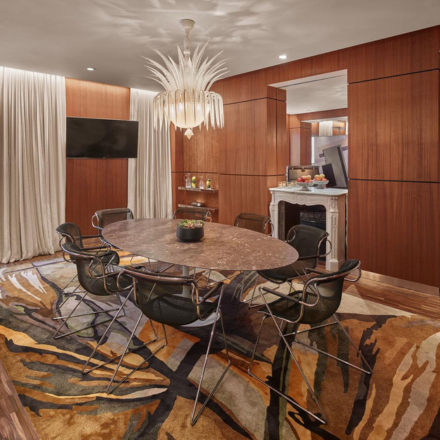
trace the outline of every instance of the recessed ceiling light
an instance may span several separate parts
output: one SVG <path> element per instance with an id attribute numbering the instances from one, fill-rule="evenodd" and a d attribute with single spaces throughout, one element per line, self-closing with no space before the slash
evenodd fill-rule
<path id="1" fill-rule="evenodd" d="M 93 71 L 96 69 L 92 67 L 87 67 L 87 70 L 89 71 Z"/>
<path id="2" fill-rule="evenodd" d="M 287 58 L 287 55 L 281 55 L 280 54 L 279 59 L 283 59 L 283 60 Z"/>
<path id="3" fill-rule="evenodd" d="M 306 111 L 310 113 L 311 111 L 312 110 L 308 110 Z"/>

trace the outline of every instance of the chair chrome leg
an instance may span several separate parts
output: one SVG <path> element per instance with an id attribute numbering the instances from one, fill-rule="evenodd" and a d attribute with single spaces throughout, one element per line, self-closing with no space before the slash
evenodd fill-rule
<path id="1" fill-rule="evenodd" d="M 119 316 L 119 312 L 123 311 L 125 315 L 121 315 L 126 317 L 124 307 L 126 303 L 130 297 L 133 291 L 132 288 L 122 303 L 116 314 L 100 339 L 98 343 L 89 357 L 82 369 L 82 374 L 87 374 L 92 371 L 111 362 L 112 361 L 105 362 L 86 371 L 88 365 L 95 354 L 97 350 L 104 340 L 107 334 L 110 330 L 116 320 Z M 119 302 L 120 300 L 119 296 L 118 294 Z"/>
<path id="2" fill-rule="evenodd" d="M 228 348 L 226 338 L 222 314 L 220 310 L 220 299 L 218 304 L 214 323 L 213 323 L 209 342 L 203 365 L 200 381 L 197 391 L 196 398 L 194 404 L 193 411 L 191 417 L 191 426 L 194 426 L 198 420 L 204 409 L 215 392 L 229 368 L 231 364 L 231 360 L 229 356 Z M 218 318 L 219 314 L 221 323 L 223 339 L 228 363 L 219 379 L 197 413 L 196 412 L 197 407 L 200 393 L 206 368 L 208 358 Z"/>
<path id="3" fill-rule="evenodd" d="M 60 310 L 65 303 L 70 299 L 73 294 L 78 293 L 77 291 L 80 286 L 80 284 L 77 285 L 75 289 L 71 292 L 65 292 L 65 291 L 70 284 L 77 278 L 77 273 L 66 285 L 63 289 L 62 288 L 61 294 L 67 293 L 67 296 L 60 305 L 56 308 L 51 317 L 51 319 L 56 319 L 55 316 Z"/>
<path id="4" fill-rule="evenodd" d="M 327 418 L 323 409 L 314 391 L 299 364 L 293 352 L 291 347 L 271 311 L 265 298 L 260 289 L 259 288 L 259 293 L 262 298 L 271 317 L 277 329 L 280 336 L 283 340 L 302 377 L 307 387 L 319 409 L 322 415 L 322 418 L 313 413 L 300 405 L 292 398 L 286 394 L 266 383 L 251 372 L 251 362 L 248 369 L 248 374 L 284 398 L 290 403 L 297 408 L 300 409 L 323 424 L 327 424 Z M 264 321 L 267 316 L 266 314 L 262 321 L 253 354 L 251 360 L 253 362 L 258 343 L 259 343 L 260 335 Z"/>
<path id="5" fill-rule="evenodd" d="M 105 320 L 95 324 L 90 325 L 80 329 L 76 330 L 57 336 L 60 331 L 67 323 L 67 322 L 72 316 L 75 311 L 83 301 L 88 294 L 88 292 L 85 292 L 80 301 L 79 301 L 71 312 L 63 322 L 62 324 L 55 333 L 53 337 L 55 339 L 60 339 L 67 336 L 77 333 L 84 330 L 98 326 L 111 321 L 113 319 L 111 318 Z M 105 311 L 101 313 L 106 313 Z"/>
<path id="6" fill-rule="evenodd" d="M 141 320 L 144 315 L 142 311 L 133 330 L 124 350 L 123 354 L 116 357 L 114 359 L 105 363 L 107 364 L 120 357 L 120 359 L 107 388 L 107 393 L 110 394 L 114 392 L 118 387 L 128 379 L 137 371 L 141 368 L 153 357 L 163 348 L 168 344 L 165 327 L 166 326 L 162 325 L 164 331 L 165 339 L 165 343 L 160 346 L 156 349 L 140 364 L 135 368 L 111 389 L 111 387 L 114 381 L 118 371 L 126 354 L 136 351 L 157 339 L 157 334 L 152 323 L 150 322 L 156 337 L 156 339 L 150 341 L 135 349 L 130 351 L 128 348 L 133 338 Z"/>
<path id="7" fill-rule="evenodd" d="M 119 314 L 120 307 L 118 308 L 109 309 L 93 312 L 91 312 L 69 316 L 70 319 L 71 318 L 86 316 L 97 315 L 110 312 L 117 311 L 118 311 Z M 68 317 L 64 316 L 60 316 L 58 317 L 54 317 L 51 319 L 56 320 L 67 319 Z M 119 293 L 115 293 L 115 294 L 121 306 L 121 302 L 120 298 Z M 122 311 L 122 316 L 126 316 L 125 310 L 123 308 Z"/>

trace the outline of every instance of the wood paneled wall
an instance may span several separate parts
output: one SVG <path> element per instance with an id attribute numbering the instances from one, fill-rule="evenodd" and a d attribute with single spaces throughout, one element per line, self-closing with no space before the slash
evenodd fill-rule
<path id="1" fill-rule="evenodd" d="M 97 231 L 91 226 L 91 218 L 96 210 L 127 206 L 128 178 L 128 159 L 67 159 L 66 186 L 66 221 L 75 223 L 79 225 L 83 234 L 93 234 Z M 66 79 L 66 113 L 68 117 L 78 117 L 128 120 L 130 109 L 130 89 L 122 87 L 72 79 Z"/>
<path id="2" fill-rule="evenodd" d="M 439 28 L 435 27 L 353 48 L 349 59 L 348 72 L 349 146 L 348 257 L 361 259 L 364 270 L 436 287 L 440 285 L 440 231 L 439 104 Z"/>
<path id="3" fill-rule="evenodd" d="M 176 148 L 183 150 L 183 160 L 180 172 L 210 168 L 205 151 L 213 152 L 214 142 L 218 143 L 219 205 L 219 221 L 231 224 L 235 215 L 242 211 L 268 213 L 269 198 L 267 190 L 277 179 L 284 178 L 285 168 L 289 163 L 287 120 L 282 114 L 283 103 L 282 91 L 273 89 L 269 84 L 347 69 L 348 73 L 349 125 L 349 176 L 348 257 L 361 259 L 363 268 L 368 271 L 429 285 L 439 286 L 440 248 L 439 217 L 440 206 L 439 145 L 439 26 L 432 28 L 291 62 L 217 81 L 213 89 L 222 95 L 225 105 L 225 129 L 210 142 L 202 131 L 183 147 L 183 142 Z M 199 145 L 202 152 L 203 159 L 198 156 Z"/>

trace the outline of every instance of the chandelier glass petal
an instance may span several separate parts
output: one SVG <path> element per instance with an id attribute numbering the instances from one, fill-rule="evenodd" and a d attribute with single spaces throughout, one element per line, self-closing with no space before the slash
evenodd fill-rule
<path id="1" fill-rule="evenodd" d="M 184 52 L 178 46 L 178 62 L 176 63 L 171 57 L 167 57 L 155 50 L 162 60 L 164 65 L 147 58 L 149 63 L 146 67 L 151 71 L 154 80 L 161 84 L 165 90 L 154 97 L 153 109 L 155 126 L 171 122 L 177 127 L 187 129 L 185 135 L 189 138 L 193 135 L 192 128 L 199 126 L 203 123 L 207 129 L 212 128 L 222 128 L 224 124 L 223 103 L 222 96 L 210 90 L 212 84 L 228 71 L 223 67 L 226 61 L 214 62 L 221 52 L 211 59 L 207 58 L 202 62 L 204 52 L 208 43 L 197 47 L 191 59 L 189 45 L 189 33 L 194 25 L 194 21 L 187 19 L 179 21 L 185 33 L 184 46 Z"/>

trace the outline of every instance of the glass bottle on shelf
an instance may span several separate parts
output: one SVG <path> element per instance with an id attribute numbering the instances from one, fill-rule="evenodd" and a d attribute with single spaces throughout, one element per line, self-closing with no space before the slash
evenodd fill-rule
<path id="1" fill-rule="evenodd" d="M 199 185 L 199 189 L 203 189 L 205 188 L 205 184 L 203 176 L 200 176 Z"/>
<path id="2" fill-rule="evenodd" d="M 191 188 L 191 179 L 189 174 L 185 174 L 184 178 L 185 184 L 185 188 Z"/>

